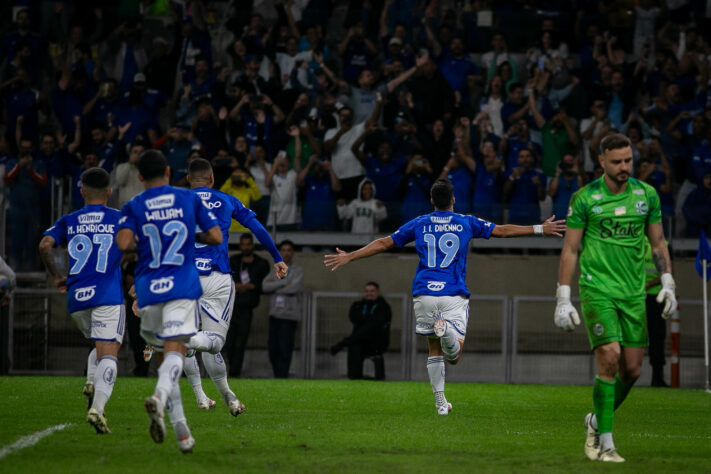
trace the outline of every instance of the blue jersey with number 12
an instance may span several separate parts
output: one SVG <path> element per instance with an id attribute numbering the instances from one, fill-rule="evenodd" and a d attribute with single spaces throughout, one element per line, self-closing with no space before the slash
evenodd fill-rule
<path id="1" fill-rule="evenodd" d="M 448 211 L 435 211 L 435 212 L 415 218 L 402 226 L 391 236 L 395 244 L 402 247 L 413 240 L 420 259 L 412 287 L 413 296 L 422 295 L 443 296 L 470 295 L 466 285 L 466 266 L 469 240 L 473 238 L 489 238 L 495 226 L 493 223 L 471 216 L 463 215 Z"/>
<path id="2" fill-rule="evenodd" d="M 137 236 L 138 263 L 136 267 L 135 284 L 139 307 L 161 303 L 179 299 L 196 299 L 203 295 L 197 270 L 194 264 L 194 249 L 196 226 L 205 232 L 218 224 L 213 213 L 209 211 L 199 196 L 188 190 L 165 185 L 147 189 L 132 199 L 123 206 L 119 229 L 128 228 Z"/>
<path id="3" fill-rule="evenodd" d="M 43 233 L 54 238 L 56 245 L 66 245 L 68 250 L 69 268 L 67 278 L 67 297 L 68 309 L 70 313 L 99 306 L 123 304 L 120 263 L 122 253 L 115 244 L 115 235 L 118 230 L 120 211 L 101 205 L 88 205 L 77 211 L 59 218 L 53 227 Z"/>

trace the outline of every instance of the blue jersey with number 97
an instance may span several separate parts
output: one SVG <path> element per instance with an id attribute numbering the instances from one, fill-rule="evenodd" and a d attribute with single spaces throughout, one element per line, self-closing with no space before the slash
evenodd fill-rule
<path id="1" fill-rule="evenodd" d="M 69 313 L 99 306 L 123 304 L 120 262 L 122 254 L 115 243 L 115 235 L 118 230 L 120 211 L 98 204 L 93 204 L 58 219 L 54 226 L 45 231 L 44 235 L 51 236 L 57 245 L 66 245 L 68 251 L 67 300 Z"/>
<path id="2" fill-rule="evenodd" d="M 161 303 L 179 299 L 196 299 L 203 295 L 197 270 L 194 264 L 194 250 L 196 226 L 205 231 L 217 225 L 217 221 L 198 195 L 188 190 L 165 185 L 148 189 L 133 198 L 123 206 L 119 229 L 126 228 L 132 230 L 137 239 L 138 262 L 136 266 L 135 285 L 139 307 Z"/>
<path id="3" fill-rule="evenodd" d="M 448 211 L 436 211 L 430 214 L 418 217 L 401 226 L 391 237 L 396 245 L 402 247 L 413 240 L 420 259 L 412 287 L 413 296 L 422 295 L 443 296 L 470 295 L 466 285 L 466 266 L 469 240 L 473 238 L 489 238 L 496 224 L 471 216 L 463 215 Z"/>

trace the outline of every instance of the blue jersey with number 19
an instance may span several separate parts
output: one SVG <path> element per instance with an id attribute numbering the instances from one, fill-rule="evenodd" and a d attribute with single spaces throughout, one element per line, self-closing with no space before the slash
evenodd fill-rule
<path id="1" fill-rule="evenodd" d="M 212 212 L 210 212 L 198 195 L 188 190 L 165 185 L 147 189 L 132 199 L 123 206 L 119 229 L 128 228 L 137 236 L 138 263 L 136 267 L 135 284 L 139 307 L 161 303 L 178 299 L 196 299 L 203 295 L 197 270 L 194 264 L 194 249 L 196 226 L 205 231 L 219 224 Z"/>
<path id="2" fill-rule="evenodd" d="M 93 204 L 58 219 L 53 227 L 43 233 L 54 238 L 56 245 L 67 245 L 69 269 L 67 279 L 67 303 L 69 313 L 100 306 L 123 304 L 120 263 L 122 253 L 115 244 L 115 235 L 118 230 L 120 211 L 98 204 Z"/>
<path id="3" fill-rule="evenodd" d="M 420 259 L 412 287 L 413 296 L 422 295 L 445 296 L 470 295 L 466 285 L 466 266 L 469 240 L 473 238 L 489 238 L 496 224 L 471 216 L 463 215 L 448 211 L 435 211 L 435 212 L 415 218 L 402 226 L 391 236 L 395 244 L 402 247 L 413 240 Z"/>

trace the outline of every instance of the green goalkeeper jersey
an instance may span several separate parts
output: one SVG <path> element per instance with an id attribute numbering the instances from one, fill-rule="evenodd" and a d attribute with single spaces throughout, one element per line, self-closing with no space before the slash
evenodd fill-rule
<path id="1" fill-rule="evenodd" d="M 653 187 L 637 179 L 629 178 L 625 191 L 619 194 L 612 194 L 601 177 L 580 189 L 571 197 L 566 226 L 573 229 L 584 229 L 582 240 L 582 253 L 580 259 L 581 273 L 579 284 L 581 288 L 592 290 L 613 298 L 622 299 L 643 298 L 645 294 L 645 240 L 647 224 L 661 222 L 660 200 L 656 191 Z"/>

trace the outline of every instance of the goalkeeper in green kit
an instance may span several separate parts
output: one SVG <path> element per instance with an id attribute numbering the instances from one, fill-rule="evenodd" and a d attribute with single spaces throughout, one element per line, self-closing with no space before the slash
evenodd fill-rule
<path id="1" fill-rule="evenodd" d="M 675 284 L 671 274 L 670 258 L 663 234 L 659 196 L 652 186 L 630 177 L 633 155 L 629 139 L 620 133 L 604 137 L 600 144 L 601 154 L 599 159 L 605 175 L 577 191 L 570 200 L 565 237 L 559 267 L 555 325 L 569 332 L 581 321 L 571 301 L 571 283 L 578 257 L 578 248 L 581 243 L 579 288 L 582 314 L 590 343 L 595 355 L 597 370 L 593 392 L 594 411 L 585 417 L 586 436 L 585 453 L 589 459 L 607 462 L 625 462 L 616 450 L 612 436 L 614 412 L 623 401 L 640 374 L 647 338 L 645 300 L 645 234 L 650 241 L 655 268 L 661 275 L 662 288 L 656 300 L 665 303 L 662 315 L 667 319 L 676 308 Z"/>

